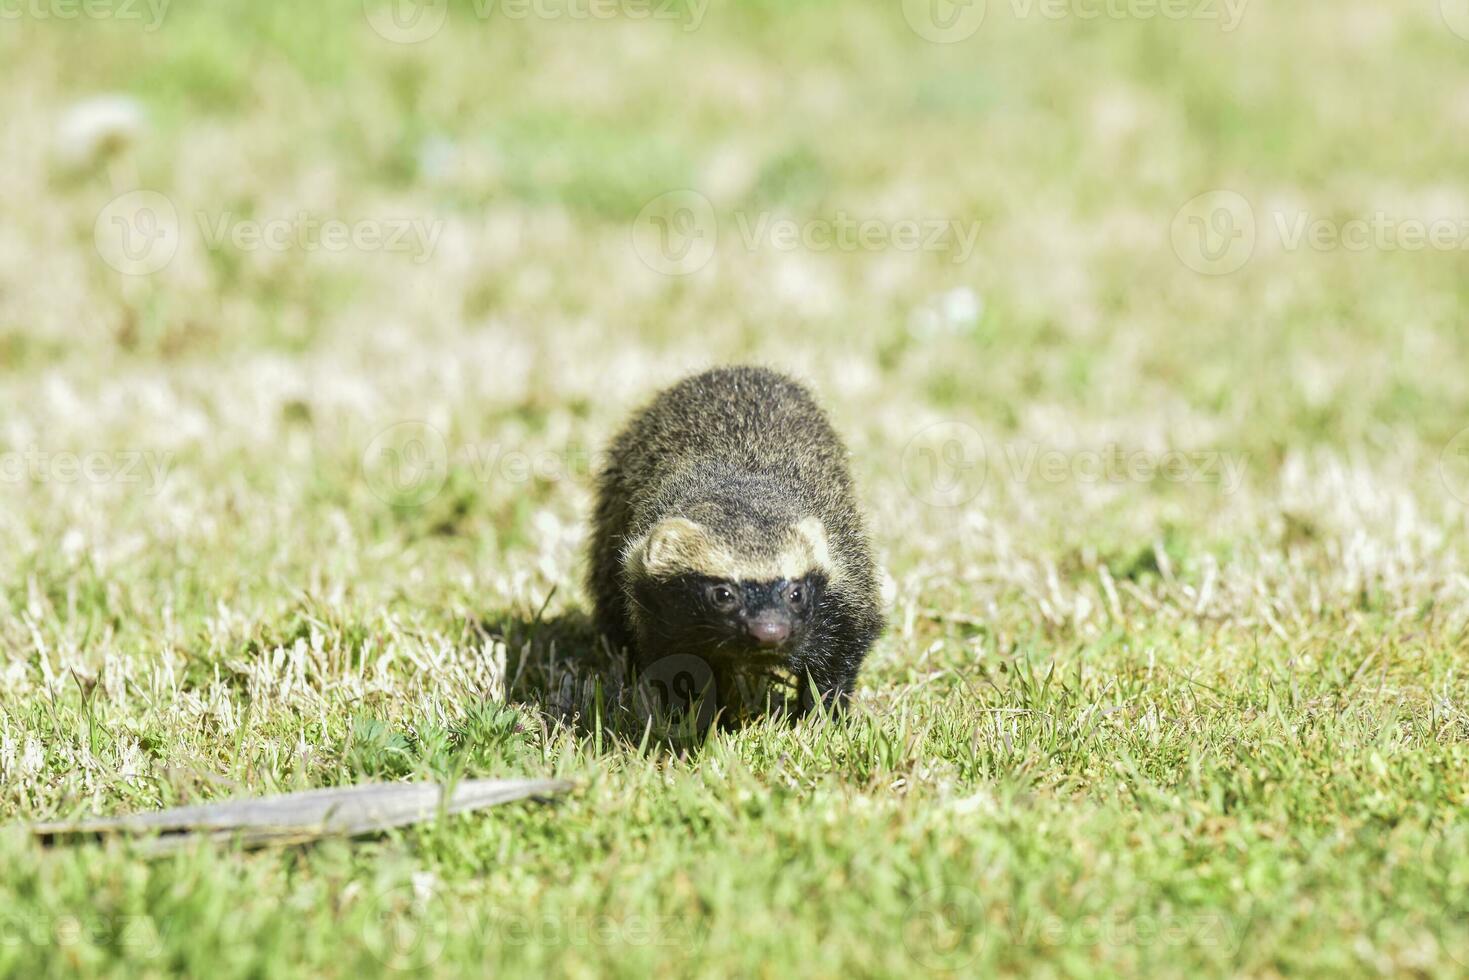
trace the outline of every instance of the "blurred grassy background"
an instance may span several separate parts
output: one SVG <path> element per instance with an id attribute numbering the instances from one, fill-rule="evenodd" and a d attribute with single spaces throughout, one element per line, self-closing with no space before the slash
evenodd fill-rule
<path id="1" fill-rule="evenodd" d="M 1267 233 L 1277 213 L 1344 221 L 1378 212 L 1421 220 L 1463 216 L 1464 46 L 1431 3 L 1401 13 L 1375 3 L 1245 7 L 1231 32 L 1209 19 L 1049 17 L 1016 3 L 994 3 L 974 35 L 957 44 L 928 44 L 905 20 L 923 5 L 729 4 L 661 8 L 652 19 L 512 16 L 492 4 L 452 3 L 440 31 L 418 45 L 386 42 L 357 2 L 312 7 L 244 3 L 163 9 L 162 19 L 12 20 L 0 40 L 16 76 L 8 91 L 4 309 L 0 342 L 18 400 L 57 374 L 82 387 L 148 365 L 204 381 L 207 420 L 238 413 L 253 429 L 241 445 L 211 423 L 155 441 L 148 412 L 123 420 L 133 438 L 279 479 L 269 460 L 294 438 L 353 450 L 386 422 L 438 413 L 455 445 L 472 444 L 512 415 L 580 406 L 589 420 L 575 435 L 594 445 L 631 402 L 687 366 L 744 357 L 792 366 L 827 388 L 877 474 L 926 413 L 976 422 L 988 438 L 1100 443 L 1106 436 L 1249 453 L 1251 476 L 1265 487 L 1291 449 L 1370 450 L 1422 475 L 1429 505 L 1458 506 L 1435 485 L 1436 452 L 1463 426 L 1465 250 L 1414 252 L 1283 249 Z M 429 260 L 356 251 L 211 247 L 200 232 L 216 222 L 285 219 L 303 213 L 352 221 L 417 220 L 439 235 Z M 764 216 L 819 223 L 843 214 L 886 222 L 933 219 L 978 224 L 975 252 L 747 248 L 737 229 Z M 163 192 L 182 215 L 180 253 L 152 277 L 118 277 L 87 245 L 100 210 L 134 187 Z M 1183 202 L 1218 188 L 1252 201 L 1263 233 L 1252 260 L 1233 276 L 1199 276 L 1170 248 L 1170 226 Z M 147 110 L 147 134 L 105 172 L 62 178 L 49 157 L 58 119 L 70 102 L 105 90 L 129 93 Z M 628 237 L 646 203 L 679 187 L 700 191 L 721 219 L 716 259 L 693 276 L 663 276 L 641 263 Z M 925 312 L 956 288 L 977 296 L 979 315 L 951 330 L 919 331 Z M 450 365 L 457 375 L 434 407 L 422 397 Z M 1211 515 L 1221 502 L 1197 495 L 1172 505 Z M 852 412 L 880 390 L 889 412 Z M 311 409 L 305 436 L 291 426 L 296 404 Z"/>
<path id="2" fill-rule="evenodd" d="M 301 960 L 329 973 L 355 968 L 373 859 L 449 882 L 458 903 L 513 900 L 573 922 L 618 899 L 671 916 L 697 890 L 682 873 L 734 852 L 750 863 L 700 899 L 709 961 L 638 959 L 641 968 L 737 973 L 761 953 L 827 971 L 912 969 L 898 936 L 915 896 L 947 874 L 992 896 L 1065 922 L 1096 908 L 1274 923 L 1259 942 L 1146 949 L 984 942 L 965 961 L 1008 971 L 1442 970 L 1463 947 L 1464 834 L 1446 836 L 1463 789 L 1465 573 L 1469 365 L 1469 37 L 1453 1 L 1246 3 L 1228 30 L 1202 1 L 1174 20 L 1130 6 L 865 2 L 686 2 L 648 7 L 545 4 L 517 18 L 503 5 L 449 2 L 441 28 L 416 44 L 384 38 L 377 0 L 141 5 L 61 20 L 59 1 L 6 11 L 0 32 L 0 461 L 26 451 L 150 455 L 167 473 L 150 484 L 0 473 L 0 813 L 19 819 L 427 771 L 426 718 L 453 727 L 476 698 L 505 696 L 503 636 L 483 624 L 575 613 L 589 458 L 634 405 L 685 371 L 724 360 L 764 360 L 810 379 L 849 438 L 893 594 L 893 626 L 863 683 L 870 741 L 765 730 L 720 742 L 712 757 L 649 759 L 571 734 L 526 708 L 519 726 L 456 737 L 472 771 L 588 775 L 609 768 L 667 806 L 602 781 L 555 831 L 513 816 L 385 844 L 375 859 L 337 850 L 292 862 L 213 856 L 160 868 L 111 852 L 64 860 L 6 842 L 10 901 L 34 922 L 87 906 L 89 864 L 135 883 L 91 909 L 192 923 L 143 963 L 251 972 Z M 1027 477 L 1011 461 L 1036 448 L 1074 459 L 1111 448 L 1227 455 L 1243 462 L 1243 481 Z M 824 227 L 839 219 L 977 226 L 974 248 L 785 248 L 740 233 L 766 218 Z M 424 253 L 210 242 L 207 230 L 302 217 L 361 225 L 406 222 L 432 233 Z M 138 189 L 162 194 L 178 218 L 177 250 L 150 275 L 122 275 L 106 261 L 111 201 Z M 709 205 L 712 258 L 673 276 L 641 252 L 662 195 L 690 189 Z M 1255 247 L 1226 275 L 1201 274 L 1186 205 L 1215 190 L 1246 201 Z M 1337 227 L 1376 216 L 1460 229 L 1447 248 L 1310 248 L 1281 233 L 1303 218 Z M 396 499 L 370 465 L 381 435 L 406 422 L 443 437 L 443 467 Z M 454 931 L 440 961 L 604 970 L 626 950 L 557 945 L 489 954 Z M 79 104 L 106 92 L 127 96 L 137 118 L 70 162 L 65 134 Z M 9 946 L 12 968 L 125 970 L 127 949 Z M 859 914 L 833 885 L 806 909 L 776 886 L 793 854 L 813 882 L 860 881 L 872 900 Z M 959 471 L 935 474 L 913 450 L 939 424 L 973 437 Z M 267 895 L 238 934 L 175 894 L 193 887 L 225 909 Z M 927 15 L 985 17 L 954 44 L 924 40 Z M 492 856 L 522 850 L 531 867 L 493 886 Z M 651 869 L 633 883 L 602 864 L 607 848 Z M 960 506 L 935 506 L 935 481 L 968 479 Z M 1397 880 L 1428 840 L 1432 881 Z M 1044 727 L 1106 708 L 1101 730 Z M 1054 667 L 1075 681 L 1061 693 L 1035 680 Z M 824 838 L 825 820 L 853 826 L 849 840 Z M 1001 733 L 991 710 L 1030 718 Z M 1065 835 L 1072 805 L 1090 840 Z"/>

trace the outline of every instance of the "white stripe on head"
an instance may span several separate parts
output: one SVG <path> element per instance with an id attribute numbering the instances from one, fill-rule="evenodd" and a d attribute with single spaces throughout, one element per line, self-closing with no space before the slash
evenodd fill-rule
<path id="1" fill-rule="evenodd" d="M 789 529 L 786 540 L 775 554 L 764 556 L 738 556 L 712 529 L 682 517 L 673 517 L 662 520 L 644 536 L 630 543 L 623 553 L 623 566 L 631 573 L 664 580 L 686 573 L 730 581 L 763 582 L 801 579 L 813 571 L 822 570 L 834 581 L 838 573 L 831 561 L 829 545 L 824 526 L 817 517 L 805 517 Z"/>

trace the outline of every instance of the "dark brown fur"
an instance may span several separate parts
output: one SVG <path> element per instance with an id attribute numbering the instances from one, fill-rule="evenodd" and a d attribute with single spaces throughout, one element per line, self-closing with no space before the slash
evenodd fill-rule
<path id="1" fill-rule="evenodd" d="M 862 662 L 881 629 L 875 570 L 847 463 L 847 451 L 807 389 L 777 372 L 753 366 L 713 369 L 678 383 L 637 414 L 612 444 L 599 481 L 590 552 L 589 582 L 598 626 L 613 645 L 629 650 L 642 667 L 672 656 L 703 655 L 691 629 L 717 630 L 700 622 L 694 591 L 686 604 L 677 589 L 716 579 L 778 578 L 786 573 L 751 570 L 811 567 L 811 604 L 799 621 L 799 637 L 778 653 L 779 666 L 813 682 L 827 703 L 843 703 L 851 691 Z M 659 562 L 654 563 L 649 533 L 656 530 Z M 664 537 L 677 537 L 676 547 L 662 545 Z M 737 662 L 745 655 L 737 650 L 728 655 Z M 712 646 L 723 656 L 722 640 Z"/>

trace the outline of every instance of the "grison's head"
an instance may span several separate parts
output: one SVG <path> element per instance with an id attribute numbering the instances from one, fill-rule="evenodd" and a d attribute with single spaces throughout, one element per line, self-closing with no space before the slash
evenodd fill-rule
<path id="1" fill-rule="evenodd" d="M 639 629 L 686 651 L 716 658 L 777 659 L 800 642 L 834 576 L 825 527 L 817 517 L 806 517 L 778 526 L 733 525 L 717 530 L 712 524 L 677 515 L 663 519 L 626 549 L 623 560 L 631 595 L 632 616 Z"/>

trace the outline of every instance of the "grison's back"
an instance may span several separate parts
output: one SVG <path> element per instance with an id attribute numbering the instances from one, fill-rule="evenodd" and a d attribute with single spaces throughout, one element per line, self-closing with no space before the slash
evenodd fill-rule
<path id="1" fill-rule="evenodd" d="M 674 488 L 727 472 L 775 478 L 785 492 L 801 498 L 826 518 L 846 518 L 852 504 L 846 450 L 821 408 L 804 387 L 767 368 L 719 368 L 689 378 L 664 392 L 639 415 L 618 441 L 614 453 L 623 486 L 630 491 L 634 511 L 643 510 L 638 504 L 652 505 Z"/>

